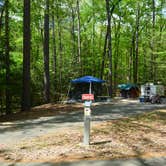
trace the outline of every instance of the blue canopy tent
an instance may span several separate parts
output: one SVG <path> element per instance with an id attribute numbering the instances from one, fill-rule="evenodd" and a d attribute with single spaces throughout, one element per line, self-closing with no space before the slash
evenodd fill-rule
<path id="1" fill-rule="evenodd" d="M 81 95 L 81 93 L 87 93 L 91 94 L 92 92 L 92 83 L 93 85 L 94 86 L 101 85 L 101 84 L 105 82 L 105 81 L 95 77 L 91 76 L 85 76 L 71 80 L 71 83 L 77 85 L 77 91 L 76 89 L 77 93 L 76 91 L 77 94 L 79 90 L 81 92 L 79 92 L 80 94 L 78 95 Z M 87 92 L 87 87 L 89 87 L 88 90 Z M 100 88 L 95 88 L 98 89 Z"/>
<path id="2" fill-rule="evenodd" d="M 75 83 L 93 83 L 91 82 L 100 83 L 104 83 L 105 81 L 95 77 L 91 76 L 86 76 L 82 77 L 75 79 L 70 82 Z"/>
<path id="3" fill-rule="evenodd" d="M 70 82 L 75 83 L 89 83 L 89 94 L 91 94 L 91 89 L 92 83 L 104 83 L 105 81 L 95 77 L 91 76 L 86 76 L 82 77 L 75 79 Z"/>

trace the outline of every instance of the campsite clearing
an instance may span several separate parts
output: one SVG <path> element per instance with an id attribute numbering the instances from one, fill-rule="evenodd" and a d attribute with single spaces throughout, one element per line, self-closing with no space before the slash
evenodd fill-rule
<path id="1" fill-rule="evenodd" d="M 92 117 L 93 119 L 91 131 L 91 137 L 90 146 L 82 146 L 83 128 L 83 113 L 80 106 L 76 106 L 80 109 L 77 111 L 62 111 L 61 113 L 49 116 L 42 116 L 24 120 L 1 122 L 1 126 L 0 143 L 1 141 L 0 159 L 6 162 L 27 162 L 34 161 L 38 162 L 49 161 L 58 162 L 65 161 L 90 160 L 98 160 L 120 158 L 138 157 L 142 156 L 146 157 L 157 156 L 165 156 L 166 146 L 166 105 L 159 105 L 141 104 L 135 101 L 129 100 L 124 100 L 122 101 L 117 101 L 108 104 L 104 103 L 100 104 L 96 103 L 93 109 L 93 113 Z M 45 110 L 47 112 L 46 107 Z"/>

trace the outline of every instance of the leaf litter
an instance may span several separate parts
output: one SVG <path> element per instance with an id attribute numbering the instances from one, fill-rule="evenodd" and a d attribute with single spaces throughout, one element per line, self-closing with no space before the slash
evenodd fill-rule
<path id="1" fill-rule="evenodd" d="M 146 156 L 165 156 L 166 148 L 166 111 L 155 111 L 150 113 L 146 113 L 129 118 L 124 118 L 116 120 L 94 123 L 92 121 L 91 132 L 90 145 L 85 147 L 82 143 L 83 137 L 83 127 L 72 128 L 70 127 L 66 127 L 62 130 L 57 131 L 56 133 L 52 133 L 31 139 L 25 140 L 16 144 L 9 145 L 0 149 L 0 160 L 20 162 L 41 161 L 50 161 L 55 162 L 68 161 L 87 160 L 92 160 L 96 159 L 98 160 L 107 159 L 124 158 Z"/>

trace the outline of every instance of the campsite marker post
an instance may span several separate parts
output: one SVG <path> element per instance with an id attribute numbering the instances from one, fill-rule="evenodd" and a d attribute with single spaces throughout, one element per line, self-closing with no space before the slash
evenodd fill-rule
<path id="1" fill-rule="evenodd" d="M 82 94 L 82 100 L 86 101 L 84 103 L 84 133 L 83 144 L 85 145 L 89 145 L 90 141 L 90 129 L 91 113 L 91 109 L 90 107 L 92 103 L 92 100 L 94 100 L 94 95 L 92 94 Z"/>

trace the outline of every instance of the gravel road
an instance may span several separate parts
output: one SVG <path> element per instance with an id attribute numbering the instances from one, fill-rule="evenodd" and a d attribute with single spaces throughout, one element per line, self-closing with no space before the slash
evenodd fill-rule
<path id="1" fill-rule="evenodd" d="M 166 166 L 166 157 L 161 157 L 159 158 L 154 158 L 140 159 L 142 158 L 128 159 L 112 160 L 94 161 L 80 161 L 76 162 L 60 163 L 54 164 L 56 163 L 16 163 L 18 164 L 10 163 L 0 163 L 1 166 Z"/>
<path id="2" fill-rule="evenodd" d="M 10 144 L 18 142 L 27 139 L 32 138 L 43 135 L 48 133 L 55 132 L 58 130 L 62 130 L 64 127 L 71 128 L 75 128 L 83 126 L 83 111 L 73 111 L 75 112 L 65 113 L 67 114 L 58 115 L 50 117 L 41 117 L 37 119 L 27 120 L 23 120 L 11 122 L 6 122 L 0 123 L 0 146 L 2 146 L 6 144 Z M 128 117 L 133 115 L 142 113 L 159 109 L 164 109 L 166 108 L 166 104 L 162 105 L 152 104 L 144 104 L 137 102 L 139 101 L 131 100 L 122 100 L 117 102 L 103 103 L 94 103 L 92 109 L 92 119 L 93 123 L 95 123 L 108 120 L 116 119 L 124 117 Z"/>

